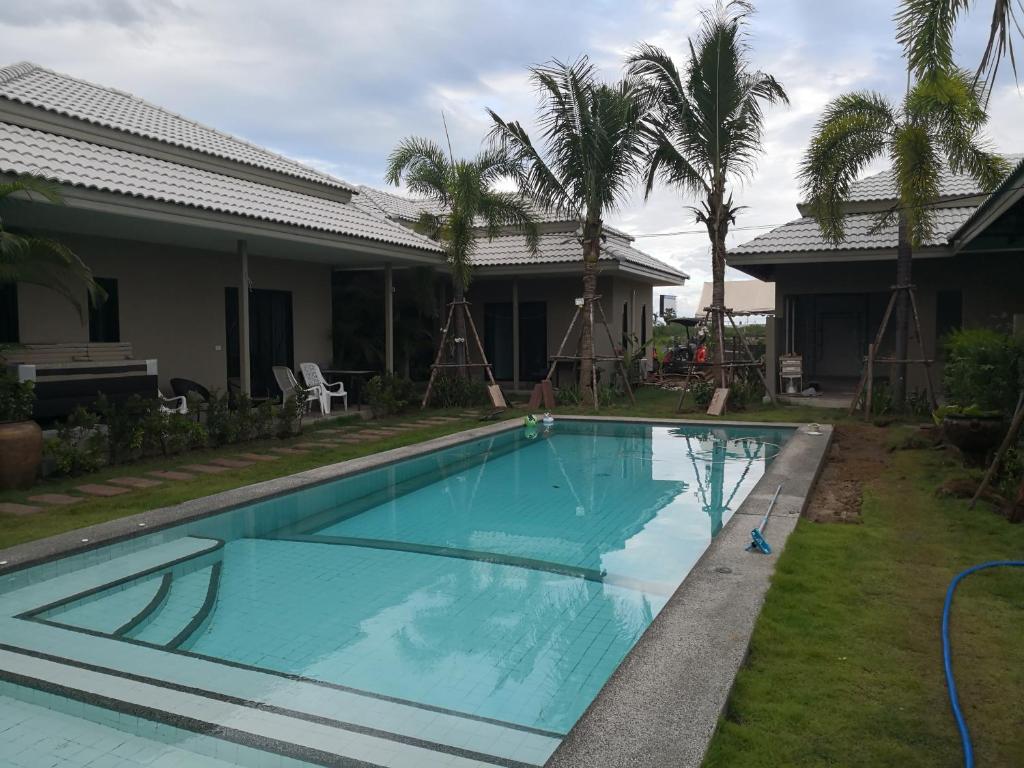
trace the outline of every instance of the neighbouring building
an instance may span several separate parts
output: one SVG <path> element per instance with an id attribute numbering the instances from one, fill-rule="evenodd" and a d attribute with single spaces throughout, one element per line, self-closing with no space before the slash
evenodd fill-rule
<path id="1" fill-rule="evenodd" d="M 804 203 L 797 205 L 802 217 L 732 249 L 728 264 L 756 278 L 775 283 L 775 319 L 769 334 L 769 369 L 781 353 L 801 354 L 806 382 L 816 382 L 827 392 L 852 392 L 861 373 L 868 346 L 876 335 L 895 280 L 897 234 L 895 225 L 876 228 L 877 215 L 898 205 L 891 173 L 883 171 L 854 183 L 845 211 L 845 241 L 837 246 L 826 242 Z M 1015 155 L 1016 166 L 1000 187 L 986 195 L 970 177 L 944 172 L 940 181 L 940 196 L 935 202 L 935 235 L 914 252 L 913 277 L 926 351 L 937 360 L 936 383 L 941 381 L 941 342 L 952 329 L 983 326 L 1009 331 L 1024 318 L 1024 201 L 1024 163 Z M 911 388 L 924 389 L 923 368 L 911 365 L 908 375 Z M 895 323 L 891 324 L 881 354 L 891 354 Z M 773 371 L 769 379 L 778 384 Z"/>

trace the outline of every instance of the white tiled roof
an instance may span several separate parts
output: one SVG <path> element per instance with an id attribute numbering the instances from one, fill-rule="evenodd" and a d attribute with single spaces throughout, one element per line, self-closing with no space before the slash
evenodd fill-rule
<path id="1" fill-rule="evenodd" d="M 793 252 L 816 252 L 891 249 L 897 248 L 897 229 L 894 223 L 876 231 L 877 213 L 849 214 L 845 218 L 845 240 L 837 246 L 825 241 L 814 218 L 806 217 L 795 220 L 740 245 L 730 248 L 730 255 L 741 255 Z M 926 247 L 946 245 L 948 237 L 966 221 L 975 210 L 975 206 L 938 208 L 934 212 L 934 235 L 922 245 Z"/>
<path id="2" fill-rule="evenodd" d="M 887 170 L 858 180 L 851 185 L 849 202 L 889 201 L 897 199 L 897 195 L 892 170 Z M 987 194 L 969 174 L 954 174 L 945 168 L 939 176 L 939 198 L 978 196 Z"/>
<path id="3" fill-rule="evenodd" d="M 473 256 L 473 264 L 478 267 L 574 263 L 582 263 L 582 248 L 572 233 L 552 233 L 541 235 L 537 253 L 531 253 L 527 246 L 523 235 L 506 235 L 490 240 L 483 238 L 479 240 Z M 680 284 L 687 279 L 687 275 L 618 239 L 609 238 L 602 244 L 600 260 L 605 262 L 618 261 L 652 270 L 678 280 Z"/>
<path id="4" fill-rule="evenodd" d="M 58 183 L 182 205 L 190 207 L 438 252 L 440 248 L 436 243 L 380 215 L 375 215 L 354 204 L 304 194 L 120 150 L 0 122 L 0 173 L 38 175 Z"/>
<path id="5" fill-rule="evenodd" d="M 473 262 L 480 267 L 495 266 L 570 263 L 582 260 L 581 248 L 573 234 L 575 223 L 542 208 L 534 207 L 535 217 L 542 223 L 566 222 L 567 231 L 542 235 L 537 254 L 532 254 L 526 246 L 524 236 L 520 234 L 503 235 L 491 240 L 480 238 Z M 606 230 L 610 235 L 602 245 L 601 259 L 605 261 L 620 261 L 661 273 L 683 282 L 688 276 L 684 273 L 630 245 L 631 237 L 606 225 Z M 433 201 L 414 199 L 366 186 L 361 186 L 361 204 L 370 201 L 388 216 L 411 222 L 417 221 L 423 210 L 438 211 L 439 207 Z"/>
<path id="6" fill-rule="evenodd" d="M 355 191 L 353 185 L 238 138 L 183 117 L 124 92 L 84 81 L 26 62 L 0 67 L 0 97 L 86 122 L 270 171 L 332 187 Z"/>

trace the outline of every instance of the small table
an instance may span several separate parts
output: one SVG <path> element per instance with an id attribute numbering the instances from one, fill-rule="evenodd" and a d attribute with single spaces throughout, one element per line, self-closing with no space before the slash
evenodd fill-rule
<path id="1" fill-rule="evenodd" d="M 362 406 L 362 395 L 365 383 L 367 377 L 372 377 L 380 372 L 373 370 L 323 369 L 322 373 L 329 383 L 333 383 L 339 379 L 341 379 L 345 385 L 346 391 L 350 393 L 354 400 L 357 407 Z"/>

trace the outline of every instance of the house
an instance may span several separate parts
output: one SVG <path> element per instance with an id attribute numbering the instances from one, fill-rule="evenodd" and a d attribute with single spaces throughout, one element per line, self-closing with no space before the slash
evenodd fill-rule
<path id="1" fill-rule="evenodd" d="M 62 206 L 30 199 L 9 199 L 4 209 L 5 226 L 53 236 L 76 252 L 90 268 L 109 297 L 82 317 L 52 290 L 25 284 L 0 288 L 0 342 L 31 346 L 33 354 L 53 355 L 52 349 L 75 349 L 73 364 L 87 365 L 91 355 L 133 358 L 164 389 L 175 376 L 223 390 L 231 385 L 259 397 L 277 394 L 270 367 L 314 360 L 325 367 L 395 369 L 396 344 L 402 340 L 396 322 L 424 270 L 444 278 L 445 268 L 441 247 L 411 227 L 412 201 L 350 183 L 117 90 L 83 81 L 27 62 L 0 68 L 0 177 L 31 173 L 54 182 L 64 199 Z M 579 285 L 579 257 L 571 223 L 550 221 L 539 255 L 529 254 L 522 237 L 500 237 L 481 248 L 478 283 L 470 296 L 500 378 L 514 384 L 536 380 L 565 329 Z M 606 245 L 601 281 L 605 309 L 623 331 L 642 336 L 649 324 L 653 285 L 682 283 L 686 276 L 634 249 L 627 235 L 615 233 Z M 379 286 L 371 326 L 377 357 L 359 364 L 336 357 L 350 307 L 337 297 L 360 280 Z M 429 359 L 433 338 L 416 340 Z M 18 350 L 7 350 L 8 363 L 17 362 Z"/>
<path id="2" fill-rule="evenodd" d="M 895 225 L 876 228 L 877 215 L 898 205 L 892 175 L 887 170 L 854 183 L 845 211 L 845 241 L 837 246 L 827 243 L 804 203 L 797 205 L 802 216 L 731 250 L 727 264 L 755 278 L 775 282 L 775 321 L 769 325 L 769 365 L 782 353 L 802 354 L 806 382 L 818 382 L 825 391 L 852 392 L 860 376 L 868 344 L 874 340 L 895 281 L 897 234 Z M 960 327 L 991 327 L 1007 332 L 1024 321 L 1024 253 L 1021 188 L 1024 178 L 1024 161 L 1013 156 L 1016 167 L 1000 187 L 988 195 L 969 177 L 944 171 L 940 179 L 940 196 L 935 202 L 934 236 L 913 252 L 913 278 L 925 348 L 937 361 L 936 384 L 940 381 L 942 337 Z M 924 389 L 923 367 L 911 366 L 907 374 L 911 389 Z M 881 354 L 891 354 L 895 324 L 891 324 Z M 916 344 L 910 339 L 911 354 L 916 357 Z"/>

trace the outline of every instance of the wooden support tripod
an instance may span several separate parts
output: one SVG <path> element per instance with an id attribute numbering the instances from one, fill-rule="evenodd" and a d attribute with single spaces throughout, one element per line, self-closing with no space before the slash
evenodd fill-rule
<path id="1" fill-rule="evenodd" d="M 932 380 L 931 364 L 935 361 L 927 357 L 924 345 L 915 293 L 915 287 L 909 284 L 892 286 L 892 292 L 873 344 L 869 344 L 864 368 L 854 397 L 848 413 L 852 415 L 857 409 L 864 394 L 864 419 L 871 417 L 875 364 L 920 364 L 924 366 L 926 377 L 926 390 L 930 405 L 933 411 L 937 406 Z M 892 314 L 900 295 L 906 293 L 909 305 L 912 311 L 914 333 L 921 354 L 920 358 L 899 359 L 888 357 L 881 358 L 876 356 L 886 333 Z"/>
<path id="2" fill-rule="evenodd" d="M 766 378 L 760 367 L 760 363 L 755 359 L 742 331 L 735 321 L 733 310 L 728 308 L 722 308 L 722 312 L 729 321 L 741 342 L 749 361 L 748 363 L 723 364 L 722 375 L 723 379 L 722 383 L 724 388 L 727 367 L 753 367 L 757 373 L 773 405 L 776 404 L 776 399 L 769 386 Z M 697 366 L 696 357 L 691 359 L 676 408 L 677 413 L 682 411 L 685 396 L 689 389 L 691 381 L 697 375 Z M 697 326 L 706 328 L 715 308 L 707 306 L 704 310 L 704 317 Z"/>
<path id="3" fill-rule="evenodd" d="M 575 312 L 556 354 L 550 358 L 551 364 L 545 380 L 550 382 L 559 362 L 566 361 L 580 361 L 584 359 L 581 355 L 564 355 L 566 345 L 588 301 L 595 305 L 601 316 L 601 322 L 606 331 L 611 348 L 614 352 L 615 343 L 600 301 L 601 296 L 596 296 L 591 299 L 584 298 L 582 304 L 577 304 Z M 629 382 L 628 376 L 622 355 L 595 355 L 591 358 L 592 366 L 592 388 L 595 410 L 599 410 L 599 400 L 597 382 L 597 367 L 595 363 L 602 361 L 616 361 L 622 376 L 625 389 L 632 403 L 635 404 L 635 397 Z M 587 313 L 591 326 L 591 339 L 593 339 L 593 329 L 594 313 L 593 308 Z"/>
<path id="4" fill-rule="evenodd" d="M 437 355 L 434 362 L 431 366 L 431 374 L 421 407 L 425 409 L 429 401 L 434 383 L 439 372 L 444 369 L 461 368 L 484 368 L 490 383 L 489 393 L 493 403 L 497 386 L 490 363 L 488 362 L 478 335 L 469 307 L 469 303 L 464 300 L 452 302 L 448 305 L 449 309 Z M 447 363 L 443 362 L 448 345 L 449 335 L 453 327 L 453 321 L 456 311 L 463 312 L 466 319 L 467 327 L 471 333 L 480 357 L 481 362 L 474 363 L 469 360 L 469 350 L 466 349 L 466 362 L 462 363 L 456 362 Z M 454 344 L 467 344 L 467 339 L 454 338 Z M 495 407 L 505 407 L 499 404 L 495 402 Z"/>

